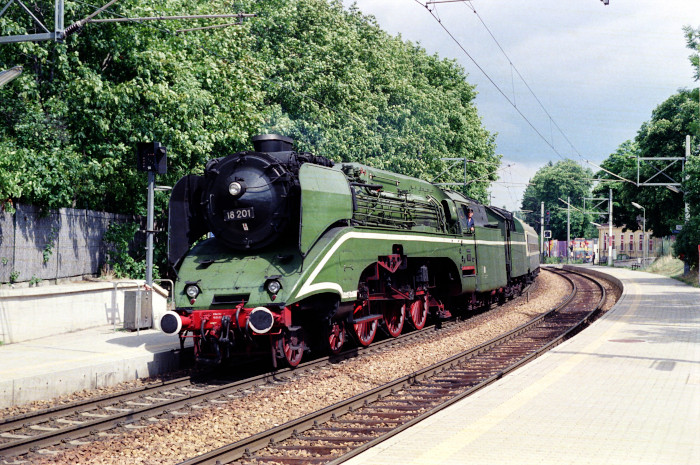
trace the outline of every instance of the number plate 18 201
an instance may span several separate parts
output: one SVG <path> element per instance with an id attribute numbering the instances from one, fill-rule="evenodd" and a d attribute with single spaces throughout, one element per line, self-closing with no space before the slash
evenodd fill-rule
<path id="1" fill-rule="evenodd" d="M 254 218 L 254 210 L 252 206 L 247 208 L 242 208 L 224 211 L 224 220 L 229 221 L 246 220 Z"/>

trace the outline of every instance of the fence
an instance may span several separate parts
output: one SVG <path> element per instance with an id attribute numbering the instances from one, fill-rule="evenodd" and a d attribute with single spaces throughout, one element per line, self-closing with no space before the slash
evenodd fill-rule
<path id="1" fill-rule="evenodd" d="M 107 249 L 103 241 L 104 233 L 112 222 L 121 223 L 135 221 L 133 216 L 78 209 L 65 208 L 47 212 L 33 205 L 16 205 L 16 211 L 13 215 L 5 212 L 0 213 L 0 283 L 55 279 L 98 274 L 101 266 L 105 261 Z"/>

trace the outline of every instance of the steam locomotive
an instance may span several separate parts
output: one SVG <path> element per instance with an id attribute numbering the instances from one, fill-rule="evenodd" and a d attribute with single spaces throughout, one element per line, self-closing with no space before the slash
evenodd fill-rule
<path id="1" fill-rule="evenodd" d="M 275 358 L 293 367 L 299 364 L 306 351 L 339 353 L 350 338 L 363 347 L 372 343 L 380 327 L 389 337 L 397 337 L 405 328 L 422 329 L 429 317 L 444 317 L 454 310 L 471 310 L 518 294 L 539 271 L 538 237 L 533 229 L 503 209 L 481 205 L 458 193 L 438 188 L 428 182 L 356 163 L 337 163 L 309 153 L 293 151 L 293 139 L 271 134 L 253 137 L 254 149 L 209 161 L 202 175 L 186 175 L 171 190 L 168 261 L 174 273 L 173 308 L 159 320 L 163 332 L 193 339 L 196 360 L 213 364 L 252 349 L 271 350 Z M 475 228 L 468 227 L 468 211 L 472 210 Z"/>

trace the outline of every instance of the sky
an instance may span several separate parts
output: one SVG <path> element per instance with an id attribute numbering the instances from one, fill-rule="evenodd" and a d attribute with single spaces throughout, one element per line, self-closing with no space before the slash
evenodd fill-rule
<path id="1" fill-rule="evenodd" d="M 497 153 L 502 155 L 501 179 L 491 188 L 491 204 L 511 210 L 519 210 L 526 184 L 545 163 L 571 158 L 596 171 L 586 160 L 599 165 L 625 141 L 634 138 L 642 123 L 649 121 L 654 108 L 680 89 L 697 87 L 688 57 L 693 52 L 686 47 L 682 26 L 700 27 L 700 0 L 611 0 L 607 6 L 600 0 L 502 0 L 444 1 L 425 6 L 425 0 L 342 0 L 345 6 L 355 3 L 364 14 L 374 16 L 381 28 L 391 34 L 421 45 L 428 53 L 455 60 L 468 72 L 467 81 L 476 86 L 477 96 L 475 102 L 485 128 L 496 135 Z M 453 35 L 460 45 L 453 41 L 441 24 Z"/>

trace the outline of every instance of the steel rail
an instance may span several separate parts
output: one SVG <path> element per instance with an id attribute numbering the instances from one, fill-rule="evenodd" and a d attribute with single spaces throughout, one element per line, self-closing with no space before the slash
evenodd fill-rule
<path id="1" fill-rule="evenodd" d="M 578 289 L 575 283 L 566 275 L 557 272 L 572 284 L 572 292 L 556 308 L 505 334 L 459 354 L 364 393 L 266 431 L 257 434 L 183 462 L 180 465 L 217 465 L 242 459 L 275 461 L 271 457 L 257 458 L 251 454 L 284 441 L 320 425 L 357 410 L 394 394 L 437 375 L 443 374 L 461 363 L 502 345 L 548 320 L 572 303 L 577 294 Z M 367 441 L 344 441 L 348 442 L 364 442 L 364 444 L 333 460 L 318 462 L 325 463 L 338 464 L 383 441 L 405 429 L 501 378 L 507 374 L 546 352 L 578 331 L 580 326 L 587 324 L 594 315 L 598 313 L 606 298 L 604 287 L 592 279 L 584 276 L 597 284 L 602 295 L 594 310 L 589 312 L 573 326 L 543 346 L 517 361 L 498 371 L 475 386 L 434 407 L 375 439 Z M 314 457 L 301 457 L 299 462 L 315 463 Z M 316 450 L 325 449 L 342 449 L 343 447 L 318 446 Z M 294 459 L 285 457 L 278 460 L 284 463 L 293 463 Z"/>
<path id="2" fill-rule="evenodd" d="M 156 392 L 167 387 L 171 388 L 191 384 L 191 377 L 182 377 L 154 385 L 144 386 L 114 395 L 115 394 L 107 394 L 97 398 L 81 400 L 67 404 L 52 407 L 38 411 L 19 415 L 0 420 L 0 433 L 6 432 L 18 429 L 24 426 L 28 423 L 37 423 L 50 420 L 58 415 L 62 416 L 66 416 L 87 411 L 107 405 L 133 399 L 152 392 Z"/>
<path id="3" fill-rule="evenodd" d="M 195 402 L 200 402 L 232 392 L 248 389 L 282 380 L 291 376 L 298 376 L 324 366 L 360 356 L 383 351 L 395 346 L 434 337 L 430 330 L 456 329 L 460 326 L 472 323 L 469 319 L 459 321 L 443 321 L 426 327 L 421 330 L 404 333 L 397 337 L 377 341 L 366 347 L 356 347 L 335 355 L 331 355 L 306 362 L 295 368 L 283 368 L 255 376 L 210 388 L 205 387 L 199 388 L 202 392 L 191 392 L 173 399 L 139 407 L 131 407 L 126 411 L 59 428 L 0 444 L 0 457 L 18 456 L 47 447 L 92 435 L 134 422 L 149 416 L 163 414 Z M 66 417 L 118 405 L 123 402 L 154 395 L 163 391 L 185 387 L 196 384 L 191 375 L 167 381 L 151 386 L 143 386 L 113 395 L 108 395 L 13 417 L 0 421 L 0 434 L 8 438 L 12 436 L 10 432 L 24 429 L 54 420 L 58 417 Z"/>

